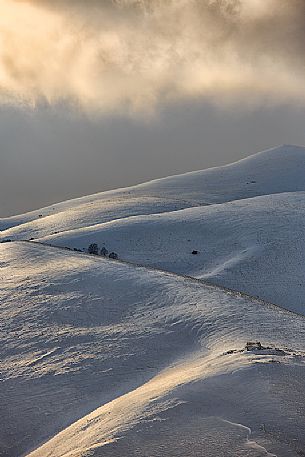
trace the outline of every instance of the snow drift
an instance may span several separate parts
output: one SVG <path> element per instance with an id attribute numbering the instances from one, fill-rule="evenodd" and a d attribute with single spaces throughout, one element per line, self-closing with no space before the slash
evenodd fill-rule
<path id="1" fill-rule="evenodd" d="M 118 253 L 121 259 L 207 280 L 217 284 L 254 295 L 305 315 L 305 284 L 303 280 L 305 271 L 305 192 L 291 192 L 240 200 L 217 205 L 193 208 L 153 215 L 132 217 L 65 232 L 40 239 L 44 243 L 86 250 L 90 243 L 97 242 L 99 246 Z M 192 255 L 193 250 L 197 251 L 198 255 Z"/>
<path id="2" fill-rule="evenodd" d="M 1 409 L 9 412 L 1 432 L 1 455 L 13 457 L 37 448 L 30 456 L 76 456 L 129 455 L 138 450 L 139 455 L 162 455 L 165 447 L 167 456 L 200 455 L 206 445 L 210 456 L 229 455 L 265 456 L 276 450 L 278 456 L 295 455 L 304 445 L 304 355 L 305 320 L 291 313 L 175 275 L 29 243 L 9 243 L 1 245 L 2 278 L 1 309 L 3 324 Z M 243 351 L 247 340 L 260 340 L 268 349 L 257 351 Z M 189 439 L 194 440 L 194 453 L 189 454 Z M 286 383 L 289 378 L 290 387 L 288 395 Z"/>
<path id="3" fill-rule="evenodd" d="M 231 165 L 162 179 L 129 188 L 106 192 L 61 203 L 29 213 L 0 220 L 0 239 L 7 242 L 0 244 L 1 383 L 0 406 L 4 418 L 0 432 L 0 453 L 5 457 L 105 457 L 138 456 L 195 457 L 199 456 L 296 457 L 304 452 L 305 421 L 304 388 L 305 363 L 304 278 L 305 147 L 283 146 L 254 155 Z M 84 253 L 91 241 L 119 253 L 119 262 Z"/>

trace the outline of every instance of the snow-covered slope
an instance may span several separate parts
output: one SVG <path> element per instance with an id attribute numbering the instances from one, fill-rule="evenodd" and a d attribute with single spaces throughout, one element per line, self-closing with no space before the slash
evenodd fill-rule
<path id="1" fill-rule="evenodd" d="M 231 165 L 162 179 L 129 188 L 106 192 L 65 202 L 34 212 L 0 221 L 0 227 L 16 225 L 0 232 L 0 239 L 33 239 L 57 245 L 86 249 L 91 242 L 95 242 L 117 252 L 123 259 L 163 269 L 206 279 L 215 283 L 250 293 L 300 312 L 305 312 L 305 284 L 303 280 L 305 266 L 304 232 L 305 148 L 293 146 L 283 146 L 256 154 Z M 190 255 L 193 249 L 201 251 L 198 256 Z"/>
<path id="2" fill-rule="evenodd" d="M 44 243 L 86 250 L 90 243 L 95 242 L 111 251 L 116 251 L 121 259 L 199 278 L 203 278 L 218 284 L 255 295 L 293 310 L 305 314 L 305 192 L 270 195 L 203 207 L 199 207 L 155 215 L 132 217 L 47 237 L 39 240 Z M 199 250 L 198 255 L 192 255 L 193 250 Z"/>
<path id="3" fill-rule="evenodd" d="M 289 145 L 285 145 L 260 152 L 232 164 L 228 165 L 166 178 L 139 185 L 138 189 L 152 193 L 164 194 L 168 196 L 182 195 L 187 199 L 200 202 L 219 203 L 240 199 L 283 192 L 305 191 L 304 173 L 305 169 L 305 147 Z"/>
<path id="4" fill-rule="evenodd" d="M 131 195 L 118 195 L 112 196 L 102 195 L 96 199 L 92 196 L 84 202 L 80 201 L 76 206 L 75 201 L 65 203 L 59 212 L 55 206 L 52 214 L 51 209 L 45 210 L 40 210 L 33 220 L 22 222 L 26 215 L 22 215 L 16 226 L 10 228 L 0 232 L 0 239 L 8 238 L 21 240 L 40 237 L 73 229 L 85 227 L 104 222 L 135 215 L 159 213 L 173 211 L 192 206 L 192 202 L 180 201 L 174 198 L 162 198 L 151 196 L 143 196 L 139 197 Z M 2 227 L 6 228 L 7 220 L 2 220 Z"/>
<path id="5" fill-rule="evenodd" d="M 17 239 L 46 236 L 58 231 L 70 230 L 133 215 L 155 213 L 214 203 L 220 203 L 263 195 L 285 192 L 305 191 L 305 148 L 285 145 L 256 154 L 235 163 L 226 166 L 188 173 L 152 181 L 132 187 L 105 192 L 68 201 L 25 214 L 4 219 L 0 219 L 0 231 L 12 227 L 17 227 L 2 233 L 1 237 L 7 237 Z"/>
<path id="6" fill-rule="evenodd" d="M 200 456 L 297 457 L 305 447 L 304 375 L 305 327 L 304 318 L 248 298 L 228 293 L 218 288 L 175 275 L 32 243 L 16 242 L 0 245 L 1 279 L 1 380 L 0 399 L 3 421 L 0 431 L 0 452 L 3 456 L 16 457 L 35 448 L 30 457 L 129 456 Z M 272 349 L 244 352 L 243 347 L 248 340 L 259 340 L 266 346 L 277 346 L 281 351 Z"/>

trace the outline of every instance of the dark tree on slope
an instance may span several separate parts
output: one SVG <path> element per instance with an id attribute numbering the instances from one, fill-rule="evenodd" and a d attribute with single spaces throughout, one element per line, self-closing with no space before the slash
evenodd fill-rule
<path id="1" fill-rule="evenodd" d="M 108 250 L 104 247 L 102 247 L 100 251 L 100 255 L 103 256 L 107 256 L 108 254 Z"/>
<path id="2" fill-rule="evenodd" d="M 88 252 L 89 254 L 98 255 L 98 245 L 95 243 L 91 243 L 88 248 Z"/>
<path id="3" fill-rule="evenodd" d="M 109 258 L 112 259 L 118 259 L 118 254 L 114 252 L 112 252 L 109 254 Z"/>

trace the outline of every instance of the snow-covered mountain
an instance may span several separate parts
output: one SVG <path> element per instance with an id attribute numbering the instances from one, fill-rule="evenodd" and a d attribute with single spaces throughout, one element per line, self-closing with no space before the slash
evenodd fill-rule
<path id="1" fill-rule="evenodd" d="M 220 203 L 263 195 L 287 192 L 305 191 L 304 171 L 305 167 L 305 148 L 285 145 L 258 153 L 230 165 L 159 179 L 142 184 L 127 188 L 104 192 L 64 202 L 21 215 L 0 219 L 0 229 L 4 230 L 10 227 L 17 227 L 13 230 L 5 232 L 3 236 L 23 237 L 29 235 L 40 237 L 59 231 L 69 230 L 134 215 L 158 213 L 177 209 L 214 203 Z"/>
<path id="2" fill-rule="evenodd" d="M 118 253 L 121 259 L 210 281 L 210 282 L 248 293 L 301 313 L 305 314 L 305 192 L 293 192 L 258 197 L 230 202 L 222 204 L 191 208 L 159 214 L 131 217 L 44 237 L 39 240 L 44 243 L 86 250 L 90 243 L 96 243 Z M 192 250 L 198 250 L 198 255 L 192 255 Z"/>
<path id="3" fill-rule="evenodd" d="M 31 243 L 16 242 L 1 245 L 1 320 L 2 324 L 1 407 L 5 415 L 5 422 L 0 431 L 2 456 L 14 457 L 38 448 L 28 456 L 34 457 L 151 455 L 156 456 L 200 456 L 204 450 L 206 456 L 296 456 L 305 445 L 304 399 L 305 351 L 305 319 L 289 312 L 175 275 Z M 246 341 L 258 341 L 270 349 L 244 351 Z"/>
<path id="4" fill-rule="evenodd" d="M 297 457 L 305 453 L 305 342 L 305 253 L 305 147 L 283 146 L 259 153 L 231 165 L 162 179 L 128 188 L 105 192 L 65 202 L 22 215 L 0 220 L 0 241 L 11 241 L 0 244 L 1 381 L 0 406 L 5 421 L 0 429 L 0 455 L 6 457 L 85 457 L 89 456 L 214 457 Z M 118 261 L 85 253 L 89 244 L 96 243 L 118 253 Z M 244 349 L 247 342 L 261 342 L 253 348 Z"/>
<path id="5" fill-rule="evenodd" d="M 90 243 L 95 242 L 117 252 L 121 259 L 200 278 L 204 278 L 216 284 L 243 291 L 305 314 L 305 283 L 303 279 L 305 271 L 304 221 L 305 201 L 305 147 L 283 146 L 256 154 L 231 165 L 157 180 L 130 188 L 107 192 L 62 203 L 24 215 L 2 220 L 2 227 L 12 224 L 16 225 L 0 232 L 0 239 L 28 240 L 33 238 L 42 242 L 86 250 Z M 199 250 L 199 256 L 191 255 L 192 250 Z"/>

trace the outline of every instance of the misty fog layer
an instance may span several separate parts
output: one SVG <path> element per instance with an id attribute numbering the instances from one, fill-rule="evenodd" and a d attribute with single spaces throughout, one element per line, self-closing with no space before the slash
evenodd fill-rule
<path id="1" fill-rule="evenodd" d="M 305 76 L 304 59 L 305 33 L 305 2 L 301 0 L 126 0 L 72 0 L 2 0 L 0 19 L 0 95 L 3 103 L 26 104 L 34 105 L 46 100 L 50 103 L 57 103 L 64 100 L 86 111 L 152 112 L 160 103 L 189 98 L 205 97 L 219 105 L 234 104 L 252 105 L 262 103 L 305 102 Z"/>
<path id="2" fill-rule="evenodd" d="M 261 150 L 285 143 L 305 144 L 305 131 L 304 126 L 305 110 L 286 106 L 280 109 L 275 107 L 265 108 L 245 112 L 221 111 L 206 104 L 184 103 L 164 110 L 148 122 L 132 118 L 102 117 L 93 119 L 82 116 L 72 116 L 65 110 L 40 108 L 31 113 L 13 108 L 0 109 L 0 217 L 20 213 L 66 199 L 146 181 L 150 179 L 229 163 Z"/>

